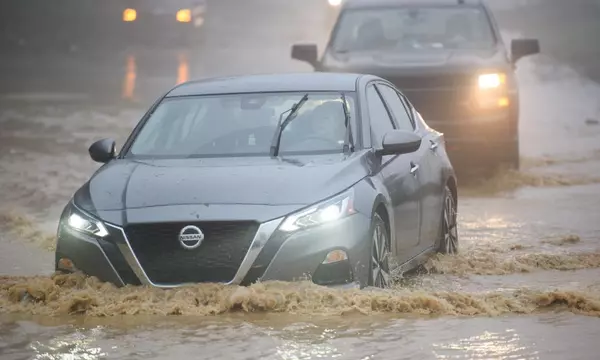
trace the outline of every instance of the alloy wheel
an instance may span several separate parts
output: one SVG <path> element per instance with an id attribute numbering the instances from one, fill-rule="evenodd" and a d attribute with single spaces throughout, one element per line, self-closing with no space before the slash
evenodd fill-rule
<path id="1" fill-rule="evenodd" d="M 452 193 L 448 190 L 444 203 L 443 230 L 443 238 L 442 251 L 447 254 L 454 254 L 458 252 L 458 242 L 457 219 L 457 215 L 455 203 Z"/>
<path id="2" fill-rule="evenodd" d="M 391 277 L 390 274 L 389 259 L 390 249 L 389 249 L 387 232 L 382 222 L 378 222 L 374 228 L 372 241 L 373 245 L 371 256 L 372 256 L 371 263 L 371 279 L 373 287 L 386 288 L 390 286 Z"/>

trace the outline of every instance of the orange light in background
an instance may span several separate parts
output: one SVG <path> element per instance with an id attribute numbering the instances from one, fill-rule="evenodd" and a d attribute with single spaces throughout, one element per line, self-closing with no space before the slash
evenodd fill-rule
<path id="1" fill-rule="evenodd" d="M 187 56 L 184 54 L 180 54 L 179 57 L 179 62 L 177 80 L 177 84 L 180 84 L 189 80 L 189 64 Z"/>
<path id="2" fill-rule="evenodd" d="M 129 100 L 133 99 L 135 91 L 137 72 L 136 59 L 134 55 L 128 55 L 127 61 L 126 72 L 124 78 L 122 92 L 122 97 Z"/>
<path id="3" fill-rule="evenodd" d="M 123 21 L 126 22 L 132 22 L 136 20 L 137 18 L 137 11 L 134 9 L 128 8 L 123 11 Z"/>
<path id="4" fill-rule="evenodd" d="M 177 12 L 176 17 L 177 21 L 180 22 L 186 23 L 191 22 L 191 18 L 192 18 L 190 9 L 182 9 Z"/>

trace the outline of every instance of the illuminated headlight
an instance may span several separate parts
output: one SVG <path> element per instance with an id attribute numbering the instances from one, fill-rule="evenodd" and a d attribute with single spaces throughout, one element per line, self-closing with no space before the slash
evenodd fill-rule
<path id="1" fill-rule="evenodd" d="M 317 226 L 333 222 L 355 213 L 356 212 L 353 206 L 354 195 L 354 191 L 351 189 L 330 199 L 294 214 L 288 216 L 281 225 L 279 229 L 285 232 L 292 232 Z"/>
<path id="2" fill-rule="evenodd" d="M 337 6 L 341 5 L 341 4 L 343 0 L 328 0 L 329 4 L 329 5 L 333 6 Z"/>
<path id="3" fill-rule="evenodd" d="M 131 8 L 128 8 L 123 11 L 123 13 L 122 18 L 124 22 L 132 22 L 136 20 L 137 18 L 137 12 L 136 10 Z"/>
<path id="4" fill-rule="evenodd" d="M 506 83 L 506 75 L 501 73 L 493 73 L 489 74 L 485 74 L 479 75 L 478 82 L 479 88 L 483 90 L 484 89 L 493 89 L 498 88 Z"/>
<path id="5" fill-rule="evenodd" d="M 66 221 L 66 225 L 72 229 L 89 235 L 100 237 L 104 237 L 108 236 L 108 232 L 102 222 L 99 221 L 83 213 L 72 210 Z"/>
<path id="6" fill-rule="evenodd" d="M 176 19 L 178 22 L 187 23 L 191 21 L 192 19 L 191 9 L 180 9 L 176 14 Z"/>

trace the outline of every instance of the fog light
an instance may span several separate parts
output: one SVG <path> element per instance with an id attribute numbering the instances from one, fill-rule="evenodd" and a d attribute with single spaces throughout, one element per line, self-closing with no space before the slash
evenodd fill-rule
<path id="1" fill-rule="evenodd" d="M 58 269 L 67 271 L 71 272 L 75 272 L 76 269 L 75 268 L 74 264 L 71 259 L 65 258 L 61 258 L 58 262 L 57 267 Z"/>
<path id="2" fill-rule="evenodd" d="M 125 9 L 123 13 L 123 21 L 126 22 L 132 22 L 136 20 L 137 16 L 137 12 L 135 9 L 127 8 L 129 9 Z"/>
<path id="3" fill-rule="evenodd" d="M 508 98 L 507 97 L 503 97 L 498 100 L 498 106 L 501 107 L 505 107 L 509 106 L 510 102 Z"/>
<path id="4" fill-rule="evenodd" d="M 328 253 L 325 259 L 322 263 L 323 264 L 329 264 L 346 260 L 348 260 L 348 257 L 346 252 L 342 250 L 333 250 Z"/>

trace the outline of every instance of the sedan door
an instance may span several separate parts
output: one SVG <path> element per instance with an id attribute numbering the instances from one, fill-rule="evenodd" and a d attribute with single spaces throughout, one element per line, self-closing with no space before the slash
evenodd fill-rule
<path id="1" fill-rule="evenodd" d="M 422 147 L 426 149 L 424 154 L 422 171 L 421 176 L 421 184 L 423 188 L 422 216 L 421 233 L 422 244 L 424 248 L 433 247 L 440 236 L 442 217 L 443 201 L 445 182 L 443 158 L 444 154 L 442 133 L 426 128 L 422 127 L 418 130 L 422 135 L 423 143 Z M 412 106 L 407 99 L 402 97 L 417 123 L 421 123 L 421 119 L 417 119 L 420 115 Z"/>
<path id="2" fill-rule="evenodd" d="M 378 176 L 389 195 L 393 212 L 389 214 L 391 223 L 390 227 L 394 233 L 395 243 L 392 244 L 392 251 L 400 263 L 404 262 L 417 255 L 417 248 L 419 241 L 421 205 L 419 195 L 420 183 L 418 177 L 418 153 L 383 156 Z M 367 87 L 367 104 L 370 117 L 371 135 L 377 149 L 381 146 L 384 134 L 399 127 L 393 119 L 387 106 L 382 99 L 379 91 L 373 83 Z"/>
<path id="3" fill-rule="evenodd" d="M 420 130 L 417 126 L 414 119 L 411 115 L 412 114 L 407 107 L 402 95 L 392 86 L 385 83 L 380 83 L 377 87 L 397 127 L 402 130 L 414 132 L 420 135 Z M 426 194 L 424 185 L 429 181 L 427 178 L 429 176 L 426 159 L 427 153 L 427 143 L 422 143 L 420 148 L 416 152 L 412 154 L 412 168 L 417 170 L 413 173 L 418 182 L 418 187 L 415 191 L 414 196 L 418 199 L 420 223 L 419 224 L 419 235 L 410 245 L 419 248 L 415 251 L 419 252 L 423 250 L 423 233 L 421 232 L 424 218 L 424 203 Z"/>

